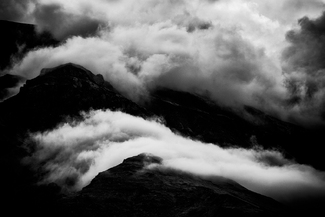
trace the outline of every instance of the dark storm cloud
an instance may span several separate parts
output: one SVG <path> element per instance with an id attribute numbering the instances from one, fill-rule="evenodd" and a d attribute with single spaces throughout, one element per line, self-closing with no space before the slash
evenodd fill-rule
<path id="1" fill-rule="evenodd" d="M 1 0 L 0 3 L 0 19 L 4 20 L 17 21 L 19 22 L 24 20 L 26 18 L 27 14 L 26 14 L 30 3 L 34 1 L 26 0 Z"/>
<path id="2" fill-rule="evenodd" d="M 283 55 L 284 65 L 283 70 L 286 77 L 287 75 L 286 85 L 291 95 L 289 101 L 290 104 L 294 106 L 298 105 L 302 108 L 303 112 L 316 112 L 324 118 L 325 112 L 324 106 L 325 104 L 325 30 L 325 11 L 318 19 L 311 19 L 307 17 L 303 17 L 298 21 L 300 29 L 296 30 L 292 30 L 287 33 L 286 38 L 290 45 L 284 50 Z"/>
<path id="3" fill-rule="evenodd" d="M 45 30 L 50 32 L 58 39 L 66 39 L 72 36 L 78 35 L 83 37 L 92 36 L 96 34 L 100 26 L 104 25 L 104 22 L 96 18 L 92 17 L 91 11 L 87 11 L 87 8 L 85 7 L 84 11 L 75 14 L 70 11 L 65 11 L 63 6 L 59 3 L 55 3 L 47 4 L 41 2 L 37 0 L 0 0 L 0 19 L 13 21 L 20 22 L 30 22 L 36 24 L 40 31 Z"/>
<path id="4" fill-rule="evenodd" d="M 74 0 L 68 1 L 60 0 L 42 1 L 34 0 L 34 10 L 30 15 L 41 30 L 50 30 L 57 38 L 68 39 L 56 48 L 47 48 L 35 50 L 27 54 L 24 59 L 13 67 L 9 72 L 32 78 L 36 76 L 42 68 L 54 67 L 67 62 L 72 62 L 82 65 L 96 74 L 101 74 L 121 92 L 134 100 L 143 99 L 142 94 L 161 86 L 201 94 L 206 93 L 220 104 L 241 109 L 246 104 L 278 116 L 286 120 L 293 116 L 298 116 L 299 122 L 319 119 L 318 113 L 322 100 L 317 100 L 321 96 L 323 83 L 320 75 L 315 80 L 315 74 L 321 74 L 318 69 L 324 67 L 319 60 L 322 56 L 319 34 L 309 33 L 305 37 L 303 32 L 309 32 L 307 23 L 321 23 L 321 21 L 306 19 L 301 24 L 305 30 L 289 32 L 287 38 L 291 41 L 291 45 L 283 54 L 283 68 L 280 55 L 287 44 L 284 36 L 289 26 L 299 18 L 307 14 L 310 17 L 316 17 L 322 10 L 320 0 L 303 1 L 299 0 L 284 0 L 280 3 L 270 0 L 261 1 L 255 0 L 226 0 L 213 1 L 185 0 L 181 1 L 149 0 L 90 1 L 82 0 Z M 304 52 L 315 56 L 307 60 L 303 58 Z M 106 25 L 110 28 L 100 28 Z"/>
<path id="5" fill-rule="evenodd" d="M 318 71 L 325 68 L 325 62 L 323 61 L 325 56 L 325 12 L 319 19 L 312 20 L 307 17 L 301 18 L 298 22 L 300 26 L 300 30 L 292 30 L 287 33 L 286 38 L 291 44 L 284 53 L 284 58 L 290 62 L 291 67 L 289 73 L 295 70 L 302 70 L 310 75 L 316 75 Z"/>
<path id="6" fill-rule="evenodd" d="M 105 24 L 103 22 L 97 19 L 87 16 L 87 12 L 85 15 L 77 15 L 65 12 L 60 4 L 51 4 L 49 5 L 38 5 L 35 10 L 33 14 L 36 23 L 41 30 L 45 30 L 49 31 L 58 39 L 65 39 L 72 36 L 81 36 L 83 37 L 92 36 L 96 34 L 100 26 Z"/>
<path id="7" fill-rule="evenodd" d="M 188 32 L 192 32 L 198 30 L 205 30 L 210 28 L 213 27 L 213 26 L 211 21 L 204 20 L 192 15 L 188 12 L 185 12 L 184 14 L 176 16 L 174 19 L 174 22 L 180 26 L 185 26 Z"/>

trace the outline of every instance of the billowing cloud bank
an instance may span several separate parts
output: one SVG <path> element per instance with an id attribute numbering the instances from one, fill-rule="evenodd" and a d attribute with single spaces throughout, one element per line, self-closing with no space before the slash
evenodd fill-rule
<path id="1" fill-rule="evenodd" d="M 301 165 L 284 158 L 282 154 L 274 150 L 231 148 L 225 149 L 213 144 L 207 144 L 177 135 L 163 125 L 159 119 L 153 120 L 147 120 L 120 112 L 96 110 L 84 115 L 83 120 L 78 122 L 65 123 L 50 131 L 38 133 L 31 135 L 36 150 L 33 156 L 26 160 L 36 168 L 44 170 L 47 174 L 44 178 L 43 183 L 55 182 L 65 189 L 77 190 L 88 184 L 98 173 L 121 163 L 123 159 L 143 153 L 150 153 L 164 158 L 163 167 L 169 167 L 193 173 L 199 175 L 214 175 L 223 176 L 234 180 L 254 191 L 267 195 L 284 202 L 306 201 L 325 197 L 325 173 L 316 170 L 309 166 Z"/>
<path id="2" fill-rule="evenodd" d="M 10 73 L 23 75 L 29 78 L 37 76 L 43 67 L 53 67 L 70 61 L 81 65 L 97 74 L 100 73 L 118 89 L 132 99 L 137 100 L 147 92 L 158 87 L 165 87 L 208 95 L 222 105 L 240 107 L 244 105 L 251 105 L 284 118 L 291 118 L 302 123 L 316 123 L 323 122 L 324 110 L 323 101 L 324 95 L 322 77 L 323 65 L 317 65 L 316 73 L 309 73 L 310 70 L 296 70 L 300 59 L 312 57 L 299 50 L 313 44 L 312 49 L 322 50 L 322 46 L 316 46 L 323 43 L 322 31 L 312 32 L 306 27 L 322 14 L 324 7 L 324 0 L 285 0 L 281 1 L 265 0 L 214 0 L 97 0 L 92 1 L 80 0 L 30 0 L 23 3 L 16 1 L 3 4 L 3 18 L 28 21 L 37 24 L 40 30 L 49 30 L 56 37 L 65 41 L 61 46 L 54 48 L 45 48 L 32 51 L 28 54 L 10 70 Z M 315 20 L 315 29 L 322 28 L 323 18 Z M 319 61 L 323 51 L 315 52 L 314 61 Z M 299 24 L 297 21 L 304 16 L 310 17 Z M 7 14 L 18 14 L 12 18 Z M 296 30 L 286 34 L 291 28 Z M 9 11 L 14 11 L 17 13 L 4 13 Z M 314 97 L 306 97 L 309 93 Z"/>

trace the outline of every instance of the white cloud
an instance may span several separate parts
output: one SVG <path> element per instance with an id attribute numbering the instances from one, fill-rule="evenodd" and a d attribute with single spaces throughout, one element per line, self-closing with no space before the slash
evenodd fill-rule
<path id="1" fill-rule="evenodd" d="M 169 167 L 189 172 L 194 174 L 207 176 L 214 175 L 223 176 L 234 180 L 254 191 L 270 196 L 283 202 L 316 198 L 320 196 L 325 197 L 325 173 L 316 170 L 309 166 L 295 163 L 284 158 L 282 154 L 273 150 L 233 148 L 222 148 L 215 144 L 207 144 L 177 135 L 157 120 L 147 120 L 120 112 L 97 110 L 84 115 L 84 120 L 80 122 L 66 123 L 51 131 L 37 133 L 31 136 L 37 144 L 37 150 L 31 160 L 37 166 L 45 164 L 42 168 L 50 173 L 45 177 L 44 182 L 55 182 L 65 188 L 78 189 L 86 185 L 100 172 L 108 169 L 120 163 L 126 158 L 143 153 L 150 153 L 163 158 L 163 167 Z M 67 180 L 74 180 L 67 186 Z"/>
<path id="2" fill-rule="evenodd" d="M 55 66 L 68 62 L 79 64 L 97 74 L 101 74 L 119 90 L 132 99 L 137 100 L 149 90 L 159 87 L 168 87 L 174 89 L 199 93 L 207 93 L 222 105 L 233 106 L 251 105 L 283 117 L 301 114 L 294 109 L 286 107 L 283 102 L 288 96 L 287 90 L 283 85 L 285 78 L 282 73 L 281 53 L 287 45 L 285 34 L 288 30 L 297 25 L 297 19 L 304 15 L 316 18 L 323 9 L 323 2 L 318 0 L 306 1 L 287 0 L 279 2 L 268 0 L 263 1 L 251 0 L 212 1 L 186 0 L 154 0 L 127 0 L 112 1 L 96 0 L 92 1 L 34 0 L 29 2 L 34 5 L 34 11 L 29 11 L 29 17 L 43 29 L 47 29 L 60 38 L 69 38 L 60 47 L 38 49 L 30 52 L 10 70 L 10 73 L 23 75 L 29 78 L 35 78 L 42 68 Z M 302 116 L 306 120 L 311 118 Z"/>
<path id="3" fill-rule="evenodd" d="M 256 104 L 253 96 L 262 91 L 272 93 L 281 90 L 281 81 L 279 69 L 264 52 L 245 39 L 236 31 L 222 28 L 217 26 L 204 30 L 187 33 L 187 29 L 169 21 L 148 25 L 120 26 L 108 31 L 103 30 L 100 36 L 87 38 L 75 37 L 68 39 L 66 43 L 56 48 L 45 48 L 30 52 L 20 63 L 15 65 L 11 72 L 32 78 L 36 76 L 42 68 L 51 67 L 68 62 L 71 62 L 82 65 L 97 74 L 101 74 L 122 92 L 135 99 L 145 90 L 162 86 L 185 91 L 203 92 L 209 91 L 216 100 L 225 105 L 244 104 Z M 134 73 L 130 68 L 130 64 L 136 65 L 138 72 Z"/>

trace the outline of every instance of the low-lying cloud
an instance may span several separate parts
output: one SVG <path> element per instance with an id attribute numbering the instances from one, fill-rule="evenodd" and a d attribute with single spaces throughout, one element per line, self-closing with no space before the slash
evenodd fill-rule
<path id="1" fill-rule="evenodd" d="M 42 169 L 46 175 L 41 183 L 48 183 L 53 182 L 68 190 L 78 190 L 87 185 L 99 172 L 104 171 L 120 163 L 126 158 L 143 153 L 150 153 L 163 158 L 163 166 L 190 172 L 194 174 L 208 176 L 214 175 L 223 176 L 234 180 L 252 190 L 285 202 L 305 201 L 325 197 L 325 173 L 316 170 L 309 166 L 296 163 L 287 159 L 279 152 L 275 150 L 266 150 L 257 147 L 251 149 L 235 148 L 222 148 L 215 144 L 207 144 L 189 139 L 176 134 L 162 124 L 162 120 L 156 119 L 147 120 L 120 112 L 97 110 L 83 115 L 83 120 L 61 124 L 56 129 L 31 135 L 32 144 L 35 151 L 31 157 L 25 160 L 38 169 Z"/>

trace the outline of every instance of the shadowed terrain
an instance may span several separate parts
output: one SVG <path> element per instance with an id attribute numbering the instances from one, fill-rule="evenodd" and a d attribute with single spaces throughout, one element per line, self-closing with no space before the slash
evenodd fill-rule
<path id="1" fill-rule="evenodd" d="M 204 178 L 171 169 L 158 167 L 151 169 L 146 168 L 151 165 L 160 165 L 162 160 L 158 157 L 147 154 L 140 154 L 140 155 L 126 159 L 119 165 L 101 173 L 86 187 L 81 191 L 74 195 L 67 197 L 61 201 L 64 205 L 64 213 L 68 216 L 72 215 L 83 216 L 190 216 L 283 216 L 285 213 L 282 205 L 271 199 L 252 192 L 244 188 L 235 182 L 221 177 L 214 177 Z"/>
<path id="2" fill-rule="evenodd" d="M 40 206 L 50 210 L 62 205 L 59 188 L 54 184 L 42 186 L 35 185 L 43 175 L 43 171 L 35 171 L 23 162 L 25 158 L 33 153 L 33 144 L 26 140 L 26 132 L 43 131 L 54 127 L 63 121 L 70 119 L 78 119 L 81 111 L 87 111 L 91 109 L 108 108 L 114 110 L 120 110 L 138 116 L 149 117 L 155 114 L 162 115 L 159 110 L 151 108 L 151 112 L 129 100 L 121 95 L 99 75 L 95 76 L 83 67 L 72 64 L 68 64 L 52 69 L 44 69 L 37 78 L 28 81 L 21 89 L 20 93 L 0 104 L 1 142 L 4 150 L 1 155 L 1 164 L 10 166 L 3 168 L 9 178 L 2 180 L 4 186 L 7 186 L 5 193 L 9 207 L 15 204 L 21 204 L 26 212 L 36 214 L 44 209 L 35 209 Z M 89 203 L 106 207 L 98 210 L 98 215 L 108 211 L 117 214 L 122 211 L 133 213 L 135 209 L 140 211 L 135 216 L 145 216 L 144 213 L 150 216 L 153 211 L 147 207 L 156 204 L 156 213 L 164 213 L 168 215 L 182 215 L 186 216 L 192 213 L 212 213 L 220 212 L 224 214 L 248 212 L 249 216 L 258 213 L 268 212 L 268 209 L 259 208 L 230 195 L 241 194 L 243 190 L 238 184 L 232 185 L 224 185 L 225 192 L 229 190 L 233 194 L 215 194 L 216 187 L 203 180 L 192 178 L 188 175 L 181 175 L 177 172 L 148 171 L 134 180 L 132 174 L 141 168 L 143 156 L 125 161 L 121 166 L 112 169 L 109 171 L 117 171 L 117 175 L 111 177 L 111 181 L 119 185 L 107 190 L 116 192 L 116 204 L 111 207 L 106 205 L 111 193 L 94 183 L 103 182 L 101 177 L 105 177 L 105 173 L 100 174 L 89 187 L 85 188 L 78 196 L 67 199 L 67 206 L 83 206 L 84 201 L 95 199 Z M 138 198 L 134 198 L 135 204 L 129 204 L 133 193 L 129 195 L 129 187 L 136 192 L 140 189 L 153 188 L 154 192 L 161 195 L 149 200 L 151 192 L 147 190 L 136 193 Z M 254 201 L 258 201 L 261 196 L 244 189 L 250 198 L 255 198 Z M 185 135 L 191 125 L 187 128 L 173 128 Z M 266 198 L 266 207 L 275 202 Z M 214 210 L 210 209 L 217 200 L 219 205 Z M 90 206 L 87 215 L 91 216 L 94 208 Z M 166 107 L 164 115 L 168 118 L 168 114 L 172 114 Z M 174 210 L 167 211 L 167 206 L 173 206 Z M 180 110 L 184 109 L 183 114 L 188 110 L 178 105 Z M 92 196 L 87 199 L 83 198 L 83 194 Z M 192 210 L 192 203 L 199 203 Z M 167 126 L 174 124 L 167 121 Z M 128 204 L 129 208 L 125 208 L 124 204 Z M 195 202 L 199 197 L 201 202 Z M 187 202 L 182 200 L 189 197 Z M 193 138 L 199 134 L 192 134 Z M 200 114 L 201 110 L 194 111 Z M 97 195 L 99 191 L 103 196 Z M 182 188 L 189 185 L 187 189 Z M 112 211 L 116 209 L 121 211 Z M 134 186 L 130 186 L 132 182 Z M 149 196 L 145 196 L 148 192 Z"/>
<path id="3" fill-rule="evenodd" d="M 33 49 L 40 47 L 55 46 L 60 43 L 52 37 L 50 33 L 46 32 L 38 33 L 35 26 L 30 24 L 18 23 L 13 22 L 4 20 L 0 20 L 0 27 L 2 31 L 0 35 L 0 45 L 1 49 L 0 56 L 0 71 L 12 65 L 13 61 L 18 60 L 24 56 L 27 52 Z"/>

